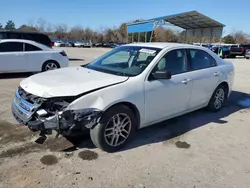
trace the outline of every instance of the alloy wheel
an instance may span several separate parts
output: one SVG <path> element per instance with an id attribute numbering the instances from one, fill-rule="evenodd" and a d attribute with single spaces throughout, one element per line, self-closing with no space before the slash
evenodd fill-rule
<path id="1" fill-rule="evenodd" d="M 225 93 L 223 89 L 221 88 L 220 88 L 216 91 L 214 105 L 215 109 L 220 109 L 224 102 L 225 97 Z"/>
<path id="2" fill-rule="evenodd" d="M 45 67 L 45 71 L 52 70 L 54 70 L 58 68 L 56 64 L 54 62 L 50 62 L 48 63 L 47 63 Z"/>
<path id="3" fill-rule="evenodd" d="M 104 137 L 107 144 L 113 147 L 114 147 L 118 146 L 122 144 L 126 141 L 130 134 L 132 126 L 132 123 L 130 118 L 127 114 L 123 113 L 118 113 L 120 114 L 115 114 L 108 122 L 106 125 L 104 133 Z"/>

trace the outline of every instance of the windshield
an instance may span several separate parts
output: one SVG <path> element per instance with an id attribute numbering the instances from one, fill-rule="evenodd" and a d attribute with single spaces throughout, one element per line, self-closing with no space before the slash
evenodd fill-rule
<path id="1" fill-rule="evenodd" d="M 144 71 L 145 69 L 151 62 L 159 52 L 162 49 L 156 48 L 147 47 L 131 46 L 122 46 L 114 49 L 97 59 L 85 66 L 87 68 L 103 72 L 124 76 L 134 76 L 138 75 Z"/>

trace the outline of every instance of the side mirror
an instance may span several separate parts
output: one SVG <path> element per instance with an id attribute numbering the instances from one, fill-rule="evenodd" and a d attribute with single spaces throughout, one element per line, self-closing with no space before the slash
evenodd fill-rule
<path id="1" fill-rule="evenodd" d="M 156 79 L 171 79 L 172 75 L 171 72 L 165 71 L 157 71 L 153 73 L 152 72 L 152 76 Z"/>

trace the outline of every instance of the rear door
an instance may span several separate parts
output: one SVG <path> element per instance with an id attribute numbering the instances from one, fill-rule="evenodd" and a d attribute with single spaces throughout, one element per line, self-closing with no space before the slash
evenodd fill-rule
<path id="1" fill-rule="evenodd" d="M 23 50 L 23 43 L 19 42 L 2 42 L 4 43 L 0 43 L 0 72 L 23 72 L 27 70 L 27 67 L 28 63 L 27 58 L 24 53 Z"/>
<path id="2" fill-rule="evenodd" d="M 24 51 L 25 55 L 27 58 L 28 62 L 28 66 L 29 70 L 34 71 L 41 71 L 42 67 L 42 64 L 46 61 L 44 60 L 46 56 L 46 55 L 42 49 L 38 47 L 28 43 L 24 43 Z"/>
<path id="3" fill-rule="evenodd" d="M 189 77 L 192 81 L 193 85 L 190 102 L 189 104 L 189 108 L 196 108 L 200 107 L 204 105 L 208 102 L 219 82 L 220 77 L 221 73 L 218 70 L 217 64 L 216 61 L 210 54 L 203 50 L 199 49 L 189 49 L 188 52 L 189 66 L 188 71 L 189 69 Z"/>

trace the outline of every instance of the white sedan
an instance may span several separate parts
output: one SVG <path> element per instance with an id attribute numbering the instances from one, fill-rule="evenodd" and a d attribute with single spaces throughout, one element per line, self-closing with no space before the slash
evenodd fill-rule
<path id="1" fill-rule="evenodd" d="M 234 67 L 231 62 L 226 62 L 207 48 L 192 45 L 167 43 L 138 43 L 119 46 L 103 56 L 84 66 L 67 68 L 58 70 L 50 71 L 32 76 L 22 81 L 15 95 L 12 106 L 12 112 L 17 121 L 27 126 L 34 131 L 42 131 L 42 134 L 49 134 L 52 129 L 63 135 L 78 133 L 85 129 L 89 129 L 92 141 L 98 147 L 108 152 L 113 152 L 122 148 L 132 137 L 136 130 L 207 106 L 210 111 L 216 112 L 220 110 L 231 93 L 234 76 Z"/>
<path id="2" fill-rule="evenodd" d="M 69 60 L 66 53 L 62 50 L 55 50 L 44 45 L 33 41 L 28 40 L 10 39 L 0 40 L 0 73 L 21 72 L 37 72 L 51 70 L 63 67 L 67 67 L 69 63 Z"/>

